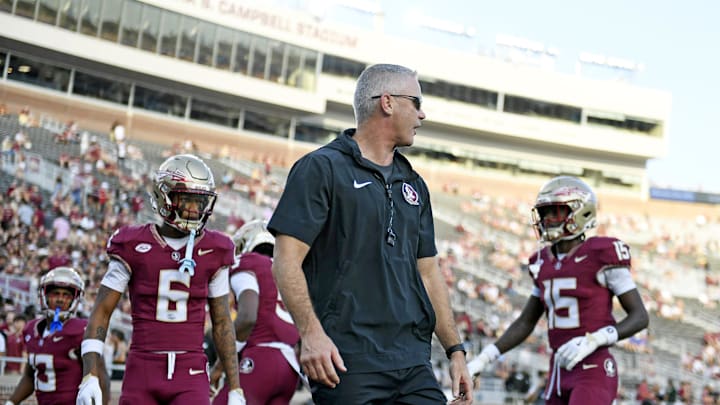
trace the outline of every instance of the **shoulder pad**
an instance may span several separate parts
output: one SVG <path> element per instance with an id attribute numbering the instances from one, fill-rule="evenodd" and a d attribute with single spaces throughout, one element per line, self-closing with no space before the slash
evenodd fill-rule
<path id="1" fill-rule="evenodd" d="M 600 264 L 611 267 L 631 267 L 631 258 L 630 247 L 622 241 L 616 238 L 610 237 L 591 237 L 585 241 L 588 250 L 591 250 L 593 255 Z"/>

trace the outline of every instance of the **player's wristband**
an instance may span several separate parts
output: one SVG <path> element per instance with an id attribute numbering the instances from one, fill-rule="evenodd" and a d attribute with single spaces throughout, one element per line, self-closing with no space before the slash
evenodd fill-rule
<path id="1" fill-rule="evenodd" d="M 452 346 L 446 349 L 446 355 L 448 359 L 450 359 L 453 353 L 458 351 L 462 351 L 464 355 L 468 354 L 463 343 L 461 343 Z"/>
<path id="2" fill-rule="evenodd" d="M 98 339 L 84 339 L 81 344 L 81 355 L 84 355 L 88 353 L 96 353 L 102 355 L 104 351 L 104 342 Z"/>
<path id="3" fill-rule="evenodd" d="M 608 346 L 612 345 L 618 341 L 618 333 L 616 327 L 612 325 L 608 325 L 599 329 L 592 334 L 599 344 L 603 346 Z"/>

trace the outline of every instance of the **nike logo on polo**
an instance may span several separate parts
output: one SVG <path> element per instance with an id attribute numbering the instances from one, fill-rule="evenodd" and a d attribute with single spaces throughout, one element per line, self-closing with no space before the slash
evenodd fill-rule
<path id="1" fill-rule="evenodd" d="M 58 342 L 64 338 L 63 336 L 54 336 L 52 339 L 53 342 Z"/>
<path id="2" fill-rule="evenodd" d="M 358 183 L 357 180 L 354 180 L 353 185 L 355 189 L 359 189 L 367 186 L 371 184 L 373 183 L 370 181 L 365 182 L 361 183 Z"/>
<path id="3" fill-rule="evenodd" d="M 198 249 L 198 253 L 197 251 L 198 256 L 203 256 L 214 251 L 214 249 L 208 249 L 206 250 Z"/>
<path id="4" fill-rule="evenodd" d="M 192 375 L 196 375 L 200 374 L 205 373 L 205 370 L 197 370 L 190 368 L 189 370 L 189 374 Z"/>
<path id="5" fill-rule="evenodd" d="M 574 258 L 575 263 L 577 263 L 581 262 L 587 258 L 587 255 L 583 255 L 585 256 L 579 256 Z"/>
<path id="6" fill-rule="evenodd" d="M 582 369 L 585 370 L 596 368 L 599 367 L 595 364 L 582 364 Z"/>

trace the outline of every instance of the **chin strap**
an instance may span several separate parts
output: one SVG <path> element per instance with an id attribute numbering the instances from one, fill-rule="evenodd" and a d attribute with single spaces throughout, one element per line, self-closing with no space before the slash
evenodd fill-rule
<path id="1" fill-rule="evenodd" d="M 60 307 L 56 307 L 53 319 L 50 325 L 50 330 L 51 334 L 52 332 L 61 331 L 63 327 L 63 323 L 60 320 Z"/>
<path id="2" fill-rule="evenodd" d="M 195 236 L 196 232 L 194 229 L 190 231 L 189 238 L 187 242 L 185 256 L 180 262 L 179 272 L 187 272 L 190 276 L 194 276 L 195 271 L 194 271 L 196 264 L 192 258 L 192 254 L 194 249 Z"/>

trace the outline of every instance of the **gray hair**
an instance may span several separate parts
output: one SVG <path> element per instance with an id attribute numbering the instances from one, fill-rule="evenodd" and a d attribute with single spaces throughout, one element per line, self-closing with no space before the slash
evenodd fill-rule
<path id="1" fill-rule="evenodd" d="M 393 94 L 398 92 L 397 86 L 401 80 L 409 77 L 412 78 L 417 78 L 417 72 L 406 67 L 392 64 L 376 64 L 367 67 L 358 78 L 354 95 L 353 106 L 357 125 L 361 124 L 370 118 L 375 108 L 377 100 L 372 97 L 381 95 L 384 91 Z"/>

